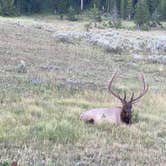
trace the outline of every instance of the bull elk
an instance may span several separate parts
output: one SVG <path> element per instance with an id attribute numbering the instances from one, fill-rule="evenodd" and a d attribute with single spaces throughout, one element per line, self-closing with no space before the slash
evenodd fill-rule
<path id="1" fill-rule="evenodd" d="M 80 119 L 87 123 L 98 124 L 105 122 L 117 124 L 123 123 L 127 124 L 131 124 L 132 122 L 132 105 L 138 101 L 136 100 L 138 100 L 146 94 L 148 90 L 149 85 L 145 83 L 145 79 L 143 74 L 141 74 L 141 78 L 143 82 L 143 89 L 137 97 L 136 98 L 133 91 L 131 97 L 127 102 L 126 97 L 126 91 L 124 91 L 124 96 L 122 97 L 118 94 L 113 91 L 112 88 L 112 84 L 117 75 L 117 73 L 116 71 L 113 75 L 108 87 L 108 89 L 112 95 L 121 101 L 122 105 L 121 107 L 106 108 L 102 108 L 92 109 L 82 113 L 80 116 Z"/>

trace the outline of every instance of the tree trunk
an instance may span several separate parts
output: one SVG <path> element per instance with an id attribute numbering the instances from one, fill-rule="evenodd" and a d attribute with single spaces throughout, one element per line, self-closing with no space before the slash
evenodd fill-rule
<path id="1" fill-rule="evenodd" d="M 81 12 L 83 10 L 84 6 L 84 2 L 83 1 L 85 0 L 81 0 Z"/>

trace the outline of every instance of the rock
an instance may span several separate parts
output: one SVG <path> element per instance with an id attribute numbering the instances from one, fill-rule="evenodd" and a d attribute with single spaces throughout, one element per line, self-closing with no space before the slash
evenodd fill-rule
<path id="1" fill-rule="evenodd" d="M 64 43 L 73 44 L 74 43 L 74 39 L 70 34 L 60 33 L 55 33 L 54 36 L 53 36 L 56 41 L 59 41 Z"/>
<path id="2" fill-rule="evenodd" d="M 20 73 L 26 73 L 27 71 L 26 64 L 24 60 L 21 60 L 19 64 L 17 66 L 17 72 Z"/>
<path id="3" fill-rule="evenodd" d="M 49 26 L 51 27 L 44 26 L 43 29 L 44 30 L 48 32 L 52 32 L 50 33 L 55 32 L 58 30 L 56 28 Z"/>
<path id="4" fill-rule="evenodd" d="M 133 67 L 135 67 L 139 65 L 134 62 L 130 62 L 127 64 Z"/>

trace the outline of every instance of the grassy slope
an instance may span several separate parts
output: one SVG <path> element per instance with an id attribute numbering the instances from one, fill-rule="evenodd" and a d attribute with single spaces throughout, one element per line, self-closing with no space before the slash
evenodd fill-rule
<path id="1" fill-rule="evenodd" d="M 166 67 L 160 64 L 150 64 L 144 61 L 136 62 L 132 59 L 131 55 L 116 55 L 108 53 L 96 47 L 89 47 L 84 43 L 73 45 L 68 45 L 55 42 L 50 33 L 28 26 L 33 24 L 31 20 L 23 20 L 29 24 L 26 27 L 17 25 L 15 20 L 1 18 L 0 27 L 0 72 L 0 97 L 2 103 L 0 109 L 0 160 L 5 161 L 18 160 L 21 165 L 86 165 L 94 166 L 99 165 L 105 166 L 112 165 L 155 165 L 164 164 L 166 160 L 166 110 L 165 96 L 166 88 L 165 80 L 166 74 Z M 134 107 L 135 111 L 135 118 L 139 121 L 131 126 L 118 126 L 112 125 L 96 126 L 86 125 L 79 121 L 79 116 L 81 112 L 93 107 L 110 107 L 114 105 L 118 105 L 118 101 L 108 94 L 106 90 L 107 84 L 112 74 L 117 68 L 122 74 L 115 86 L 119 91 L 126 89 L 129 91 L 133 90 L 138 92 L 140 84 L 136 80 L 136 76 L 140 71 L 144 72 L 150 85 L 150 92 Z M 16 69 L 17 65 L 21 59 L 25 60 L 27 64 L 28 72 L 24 74 L 19 74 Z M 85 86 L 87 90 L 80 90 L 80 84 L 77 88 L 63 82 L 66 80 L 75 80 L 83 82 L 83 87 Z M 49 65 L 55 65 L 57 70 L 51 71 L 41 69 L 41 66 Z M 37 85 L 30 83 L 30 79 L 39 79 L 44 82 Z M 94 91 L 86 83 L 97 87 L 98 90 Z M 71 24 L 63 22 L 63 26 Z M 55 28 L 57 26 L 55 21 Z"/>

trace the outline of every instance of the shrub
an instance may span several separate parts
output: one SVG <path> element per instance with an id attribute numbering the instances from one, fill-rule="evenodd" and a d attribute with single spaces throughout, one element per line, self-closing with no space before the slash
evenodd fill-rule
<path id="1" fill-rule="evenodd" d="M 109 21 L 108 22 L 108 26 L 112 28 L 117 28 L 117 29 L 122 27 L 121 19 L 117 16 L 119 15 L 115 16 L 114 14 L 109 14 L 108 17 Z"/>
<path id="2" fill-rule="evenodd" d="M 5 163 L 1 163 L 0 161 L 0 166 L 9 166 L 10 164 L 6 162 Z"/>
<path id="3" fill-rule="evenodd" d="M 112 21 L 109 21 L 109 27 L 116 28 L 117 29 L 122 27 L 121 20 L 122 19 L 118 19 L 115 21 L 116 20 Z"/>
<path id="4" fill-rule="evenodd" d="M 150 30 L 150 26 L 148 24 L 144 24 L 139 27 L 139 28 L 144 31 L 149 31 Z"/>

